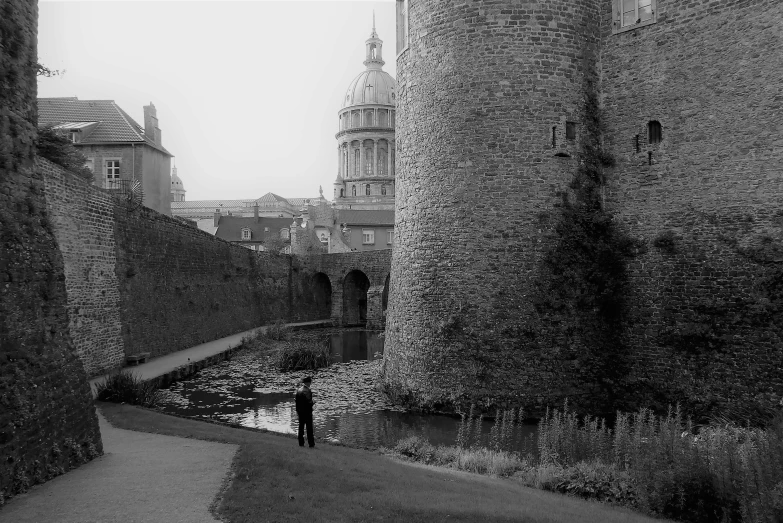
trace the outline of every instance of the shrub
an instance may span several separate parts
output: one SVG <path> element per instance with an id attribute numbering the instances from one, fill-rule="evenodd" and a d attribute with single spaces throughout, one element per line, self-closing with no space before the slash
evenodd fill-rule
<path id="1" fill-rule="evenodd" d="M 63 167 L 69 171 L 88 181 L 92 182 L 94 178 L 93 172 L 85 166 L 87 159 L 77 148 L 73 146 L 71 141 L 62 134 L 58 133 L 50 127 L 40 129 L 38 133 L 37 146 L 37 151 L 39 155 Z"/>
<path id="2" fill-rule="evenodd" d="M 96 383 L 97 397 L 98 400 L 119 403 L 127 403 L 151 408 L 156 406 L 158 399 L 157 384 L 155 380 L 145 381 L 138 376 L 127 370 L 123 370 L 111 374 L 102 382 Z"/>
<path id="3" fill-rule="evenodd" d="M 524 465 L 516 454 L 504 451 L 497 451 L 479 447 L 466 449 L 455 446 L 434 446 L 424 439 L 417 436 L 410 436 L 399 441 L 393 449 L 394 453 L 420 463 L 448 467 L 475 473 L 502 476 L 509 476 L 522 469 Z"/>
<path id="4" fill-rule="evenodd" d="M 305 370 L 314 370 L 320 368 L 329 366 L 331 362 L 329 345 L 326 341 L 298 339 L 292 339 L 284 344 L 277 354 L 276 363 L 276 367 L 282 372 Z"/>
<path id="5" fill-rule="evenodd" d="M 282 341 L 290 339 L 292 331 L 292 329 L 286 325 L 284 321 L 279 319 L 262 331 L 258 332 L 260 337 L 264 337 L 270 340 L 278 341 Z"/>
<path id="6" fill-rule="evenodd" d="M 548 483 L 547 489 L 584 498 L 630 506 L 637 506 L 637 495 L 633 480 L 629 472 L 618 470 L 610 465 L 596 461 L 591 463 L 585 462 L 580 462 L 573 466 L 565 469 L 553 469 L 557 472 Z"/>

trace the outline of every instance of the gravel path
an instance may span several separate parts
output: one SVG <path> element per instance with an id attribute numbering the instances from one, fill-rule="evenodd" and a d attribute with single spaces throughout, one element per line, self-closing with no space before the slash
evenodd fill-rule
<path id="1" fill-rule="evenodd" d="M 178 523 L 213 523 L 218 521 L 209 511 L 209 507 L 219 492 L 228 473 L 238 445 L 226 444 L 118 429 L 111 426 L 99 412 L 100 426 L 105 454 L 95 460 L 12 499 L 0 511 L 0 522 L 17 523 L 144 523 L 155 522 Z"/>

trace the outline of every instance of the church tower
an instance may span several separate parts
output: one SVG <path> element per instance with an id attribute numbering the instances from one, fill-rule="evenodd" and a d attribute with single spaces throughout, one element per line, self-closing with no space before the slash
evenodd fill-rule
<path id="1" fill-rule="evenodd" d="M 366 49 L 365 70 L 352 81 L 347 90 L 341 108 L 338 112 L 339 130 L 336 136 L 338 143 L 338 171 L 334 186 L 334 201 L 337 208 L 394 210 L 394 134 L 396 86 L 395 80 L 383 70 L 383 42 L 377 35 L 374 22 L 370 37 L 365 42 Z"/>
<path id="2" fill-rule="evenodd" d="M 185 201 L 185 195 L 186 191 L 182 182 L 177 173 L 177 169 L 175 164 L 172 169 L 171 180 L 171 201 L 174 202 Z"/>

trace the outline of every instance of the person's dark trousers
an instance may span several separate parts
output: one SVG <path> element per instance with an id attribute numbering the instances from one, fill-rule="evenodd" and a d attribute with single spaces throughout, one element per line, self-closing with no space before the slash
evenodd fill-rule
<path id="1" fill-rule="evenodd" d="M 306 427 L 307 436 L 307 440 L 310 447 L 314 447 L 315 445 L 313 431 L 313 420 L 312 413 L 303 413 L 298 415 L 299 420 L 298 433 L 299 446 L 304 446 L 304 432 Z"/>

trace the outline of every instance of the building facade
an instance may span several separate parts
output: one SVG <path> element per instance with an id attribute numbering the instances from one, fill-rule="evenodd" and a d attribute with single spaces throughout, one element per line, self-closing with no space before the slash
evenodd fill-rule
<path id="1" fill-rule="evenodd" d="M 143 205 L 164 214 L 170 214 L 171 160 L 173 156 L 162 144 L 162 133 L 158 125 L 156 109 L 152 103 L 144 108 L 144 126 L 139 125 L 112 100 L 80 100 L 73 98 L 38 98 L 39 127 L 49 127 L 69 135 L 73 143 L 87 158 L 87 165 L 95 174 L 94 183 L 103 189 L 114 190 L 135 186 L 139 188 Z"/>

